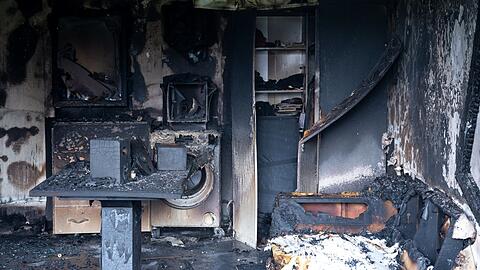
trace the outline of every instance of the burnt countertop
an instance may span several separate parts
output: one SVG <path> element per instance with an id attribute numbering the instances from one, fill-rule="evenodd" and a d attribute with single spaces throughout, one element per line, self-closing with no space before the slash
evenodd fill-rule
<path id="1" fill-rule="evenodd" d="M 69 165 L 62 170 L 59 174 L 48 178 L 30 191 L 30 196 L 37 197 L 41 196 L 56 197 L 72 199 L 105 200 L 138 200 L 161 199 L 181 199 L 184 190 L 182 185 L 188 174 L 188 171 L 159 171 L 147 176 L 142 176 L 133 181 L 115 186 L 113 178 L 91 178 L 88 163 L 82 162 L 78 162 Z"/>

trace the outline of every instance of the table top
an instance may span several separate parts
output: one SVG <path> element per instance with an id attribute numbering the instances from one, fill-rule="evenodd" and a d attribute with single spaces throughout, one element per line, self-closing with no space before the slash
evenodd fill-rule
<path id="1" fill-rule="evenodd" d="M 68 165 L 58 174 L 48 178 L 30 191 L 30 196 L 36 197 L 41 196 L 54 197 L 84 200 L 144 200 L 167 199 L 180 199 L 184 191 L 183 184 L 188 175 L 188 171 L 158 171 L 148 176 L 142 176 L 133 181 L 123 184 L 115 185 L 115 179 L 111 178 L 92 178 L 90 174 L 89 167 L 87 162 L 77 162 Z"/>

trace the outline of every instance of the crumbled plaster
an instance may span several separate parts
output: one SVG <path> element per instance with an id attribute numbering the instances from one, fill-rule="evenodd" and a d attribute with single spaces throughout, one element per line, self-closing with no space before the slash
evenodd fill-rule
<path id="1" fill-rule="evenodd" d="M 457 205 L 461 207 L 464 212 L 464 214 L 468 219 L 470 221 L 474 224 L 475 228 L 475 237 L 474 241 L 470 246 L 466 247 L 464 251 L 462 252 L 464 255 L 471 256 L 467 261 L 473 261 L 473 262 L 479 270 L 480 266 L 480 226 L 478 222 L 479 221 L 476 221 L 471 209 L 468 204 L 459 202 L 458 200 L 454 200 Z"/>

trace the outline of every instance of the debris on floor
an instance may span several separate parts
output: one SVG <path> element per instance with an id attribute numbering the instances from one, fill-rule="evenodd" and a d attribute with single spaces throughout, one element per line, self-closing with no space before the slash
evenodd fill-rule
<path id="1" fill-rule="evenodd" d="M 473 243 L 477 233 L 473 222 L 453 200 L 441 190 L 431 188 L 421 181 L 404 176 L 400 177 L 384 176 L 372 180 L 370 185 L 361 192 L 331 194 L 297 193 L 280 194 L 277 198 L 275 207 L 271 217 L 270 236 L 269 244 L 271 245 L 276 269 L 332 269 L 331 267 L 342 269 L 400 269 L 399 265 L 408 269 L 452 269 L 462 265 L 462 261 L 468 262 L 470 258 L 460 260 L 460 252 Z M 377 256 L 370 255 L 373 249 L 361 249 L 376 238 L 373 246 L 381 251 L 379 255 L 392 256 L 392 264 L 384 257 L 380 262 L 389 262 L 385 265 L 375 265 Z M 324 268 L 327 261 L 331 266 Z M 362 242 L 361 246 L 355 245 Z M 395 247 L 392 251 L 389 247 Z"/>
<path id="2" fill-rule="evenodd" d="M 313 270 L 334 269 L 338 270 L 349 269 L 356 269 L 361 270 L 376 269 L 381 270 L 402 269 L 396 259 L 400 250 L 398 244 L 388 247 L 385 240 L 357 235 L 323 233 L 319 234 L 288 235 L 276 237 L 270 240 L 267 248 L 271 248 L 274 262 L 276 269 L 289 270 L 299 270 L 306 269 Z"/>
<path id="3" fill-rule="evenodd" d="M 159 237 L 160 240 L 151 237 L 147 234 L 142 234 L 141 270 L 180 269 L 203 269 L 224 270 L 235 269 L 246 270 L 265 269 L 265 265 L 270 254 L 268 251 L 253 249 L 229 237 L 219 239 L 215 237 L 208 237 L 197 238 L 189 235 L 185 236 L 177 231 L 177 237 L 168 235 Z M 20 227 L 8 234 L 0 235 L 0 269 L 100 269 L 101 243 L 100 235 L 83 234 L 75 235 L 54 235 L 46 233 L 34 234 Z M 183 242 L 183 246 L 173 245 L 179 241 Z M 5 226 L 5 221 L 0 223 L 0 227 Z"/>

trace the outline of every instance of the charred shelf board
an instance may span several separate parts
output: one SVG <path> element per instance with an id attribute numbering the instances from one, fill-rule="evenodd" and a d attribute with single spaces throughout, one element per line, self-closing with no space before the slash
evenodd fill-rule
<path id="1" fill-rule="evenodd" d="M 30 196 L 48 196 L 64 198 L 100 200 L 134 200 L 157 199 L 178 199 L 182 197 L 183 189 L 182 185 L 188 174 L 188 171 L 168 171 L 156 172 L 148 176 L 140 177 L 135 181 L 128 182 L 124 184 L 114 185 L 114 178 L 91 178 L 88 167 L 82 162 L 78 163 L 67 167 L 60 172 L 60 173 L 45 180 L 30 191 Z"/>

